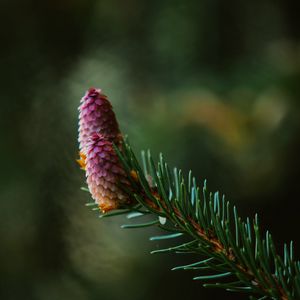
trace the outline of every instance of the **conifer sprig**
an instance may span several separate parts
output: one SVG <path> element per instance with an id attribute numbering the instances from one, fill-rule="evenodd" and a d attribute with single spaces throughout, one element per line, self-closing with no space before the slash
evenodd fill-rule
<path id="1" fill-rule="evenodd" d="M 193 279 L 204 282 L 205 287 L 223 288 L 229 291 L 248 293 L 251 299 L 263 299 L 294 300 L 300 299 L 300 262 L 294 259 L 293 243 L 283 246 L 283 257 L 277 254 L 271 234 L 268 231 L 262 235 L 257 214 L 253 220 L 247 219 L 243 220 L 239 217 L 236 207 L 232 207 L 228 201 L 217 192 L 213 194 L 207 191 L 206 181 L 201 189 L 190 171 L 187 178 L 176 168 L 171 171 L 161 154 L 157 165 L 153 160 L 150 152 L 142 153 L 142 168 L 136 158 L 128 142 L 123 138 L 110 102 L 100 89 L 90 88 L 83 97 L 79 109 L 79 139 L 80 157 L 78 161 L 81 167 L 86 173 L 88 188 L 95 202 L 86 204 L 96 211 L 102 211 L 101 217 L 105 217 L 126 214 L 128 219 L 142 218 L 146 215 L 152 216 L 152 220 L 138 223 L 125 224 L 121 228 L 140 228 L 152 226 L 157 226 L 165 230 L 167 234 L 151 237 L 151 241 L 170 239 L 174 239 L 185 236 L 186 242 L 168 248 L 151 251 L 155 253 L 173 252 L 178 253 L 197 253 L 201 259 L 187 265 L 174 267 L 173 270 L 195 270 L 200 273 Z"/>
<path id="2" fill-rule="evenodd" d="M 151 226 L 157 226 L 163 229 L 168 233 L 159 236 L 151 237 L 150 240 L 175 239 L 184 235 L 190 240 L 172 247 L 152 251 L 152 253 L 163 253 L 167 252 L 184 253 L 197 253 L 202 259 L 187 265 L 175 267 L 171 270 L 197 270 L 200 274 L 193 279 L 204 282 L 204 286 L 208 288 L 222 288 L 232 292 L 248 293 L 251 299 L 280 299 L 285 300 L 300 299 L 300 262 L 294 259 L 293 242 L 283 247 L 283 257 L 278 255 L 271 235 L 268 231 L 262 235 L 257 214 L 253 220 L 247 219 L 243 220 L 239 217 L 236 207 L 232 207 L 228 201 L 218 193 L 208 193 L 205 181 L 203 188 L 199 187 L 191 171 L 186 179 L 180 170 L 175 169 L 171 171 L 161 154 L 156 165 L 153 160 L 150 152 L 142 152 L 142 169 L 127 140 L 122 151 L 116 146 L 115 150 L 124 169 L 128 176 L 132 188 L 128 190 L 125 186 L 118 186 L 136 200 L 138 204 L 133 207 L 101 214 L 100 217 L 106 217 L 123 214 L 127 214 L 128 219 L 142 218 L 146 215 L 153 215 L 154 219 L 146 222 L 123 225 L 122 228 L 139 228 Z"/>

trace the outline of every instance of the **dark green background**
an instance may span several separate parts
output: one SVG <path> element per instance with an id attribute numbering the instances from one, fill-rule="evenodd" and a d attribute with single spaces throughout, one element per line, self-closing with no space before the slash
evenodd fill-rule
<path id="1" fill-rule="evenodd" d="M 245 295 L 230 294 L 222 291 L 206 290 L 190 279 L 197 273 L 169 271 L 174 266 L 196 259 L 177 255 L 150 256 L 149 251 L 168 244 L 147 241 L 154 230 L 125 231 L 119 228 L 125 219 L 98 220 L 96 215 L 83 205 L 89 200 L 89 195 L 79 190 L 84 184 L 84 175 L 75 163 L 77 155 L 77 108 L 84 91 L 91 86 L 101 87 L 113 104 L 123 132 L 128 134 L 136 151 L 150 147 L 155 155 L 162 151 L 168 161 L 186 171 L 192 168 L 201 183 L 206 177 L 210 191 L 220 190 L 240 208 L 241 215 L 253 217 L 255 212 L 260 213 L 263 228 L 271 230 L 279 246 L 294 239 L 298 255 L 300 247 L 299 229 L 300 127 L 300 33 L 299 2 L 258 0 L 251 1 L 193 0 L 188 1 L 92 0 L 12 1 L 2 0 L 0 4 L 0 22 L 1 46 L 0 51 L 1 113 L 0 120 L 1 142 L 0 265 L 0 299 L 76 299 L 80 300 L 103 299 L 246 299 Z"/>

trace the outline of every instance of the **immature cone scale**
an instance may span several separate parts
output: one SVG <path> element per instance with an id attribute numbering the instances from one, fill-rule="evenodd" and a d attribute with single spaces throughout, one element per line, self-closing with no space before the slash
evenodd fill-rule
<path id="1" fill-rule="evenodd" d="M 116 118 L 111 105 L 106 96 L 102 94 L 100 89 L 91 88 L 86 93 L 82 99 L 79 109 L 79 139 L 80 158 L 78 161 L 82 168 L 86 171 L 87 183 L 93 198 L 103 212 L 105 212 L 125 206 L 134 203 L 125 192 L 119 188 L 118 184 L 126 185 L 130 188 L 129 181 L 125 172 L 120 163 L 117 155 L 113 147 L 113 142 L 121 151 L 123 140 Z"/>

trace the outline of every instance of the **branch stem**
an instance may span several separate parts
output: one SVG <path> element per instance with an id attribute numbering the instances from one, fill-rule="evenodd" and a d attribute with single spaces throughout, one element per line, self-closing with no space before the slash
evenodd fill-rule
<path id="1" fill-rule="evenodd" d="M 190 222 L 200 238 L 208 242 L 211 246 L 212 251 L 217 254 L 221 253 L 226 257 L 228 261 L 232 262 L 241 273 L 246 276 L 254 287 L 260 289 L 264 295 L 269 295 L 272 288 L 272 285 L 271 285 L 267 275 L 261 269 L 257 270 L 264 279 L 268 284 L 270 286 L 265 287 L 261 284 L 259 280 L 247 266 L 243 266 L 238 260 L 234 253 L 233 249 L 225 247 L 212 231 L 207 233 L 192 217 L 189 217 L 188 220 Z M 146 198 L 145 203 L 159 214 L 165 213 L 170 220 L 172 219 L 171 214 L 167 206 L 162 198 L 156 191 L 152 190 L 152 194 L 157 200 L 161 205 L 159 206 L 152 201 Z M 287 295 L 274 276 L 273 277 L 275 282 L 279 293 L 280 300 L 289 300 Z M 172 206 L 172 209 L 175 213 L 177 219 L 184 223 L 184 218 L 178 208 Z M 190 233 L 187 230 L 184 231 L 188 234 Z"/>

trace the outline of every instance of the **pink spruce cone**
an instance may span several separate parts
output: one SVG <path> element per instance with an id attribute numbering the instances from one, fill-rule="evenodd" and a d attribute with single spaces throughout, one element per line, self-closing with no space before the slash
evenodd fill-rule
<path id="1" fill-rule="evenodd" d="M 123 168 L 120 163 L 117 155 L 113 147 L 113 143 L 121 149 L 123 141 L 116 118 L 111 105 L 106 96 L 102 94 L 100 89 L 90 88 L 81 100 L 79 120 L 79 138 L 80 158 L 78 161 L 82 168 L 86 171 L 87 183 L 93 198 L 103 212 L 105 212 L 125 206 L 133 203 L 129 196 L 119 188 L 119 184 L 125 185 L 130 188 L 129 180 Z"/>
<path id="2" fill-rule="evenodd" d="M 86 156 L 86 150 L 87 144 L 89 139 L 93 133 L 98 132 L 106 136 L 110 136 L 114 139 L 115 138 L 121 138 L 121 135 L 117 121 L 111 105 L 106 96 L 102 94 L 100 89 L 90 88 L 83 97 L 80 102 L 79 112 L 79 147 L 81 152 Z"/>

